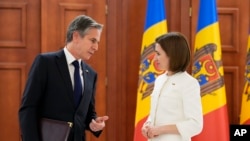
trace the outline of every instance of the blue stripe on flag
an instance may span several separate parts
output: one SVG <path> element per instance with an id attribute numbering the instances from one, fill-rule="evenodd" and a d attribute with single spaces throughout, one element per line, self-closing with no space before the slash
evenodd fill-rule
<path id="1" fill-rule="evenodd" d="M 200 0 L 199 15 L 198 20 L 199 18 L 197 29 L 198 27 L 197 32 L 198 32 L 205 27 L 214 23 L 218 21 L 217 17 L 216 0 L 211 0 L 213 1 L 207 0 Z M 204 16 L 205 15 L 207 16 Z"/>
<path id="2" fill-rule="evenodd" d="M 165 7 L 165 5 L 164 0 L 148 0 L 147 11 L 146 23 L 145 24 L 144 31 L 145 31 L 150 27 L 155 24 L 161 21 L 166 20 Z M 156 13 L 158 14 L 155 14 Z"/>

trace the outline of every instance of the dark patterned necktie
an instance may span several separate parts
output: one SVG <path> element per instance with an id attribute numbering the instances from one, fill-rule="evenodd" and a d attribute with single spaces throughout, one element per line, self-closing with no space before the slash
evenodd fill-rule
<path id="1" fill-rule="evenodd" d="M 72 64 L 73 64 L 75 68 L 74 75 L 74 99 L 76 108 L 77 108 L 80 102 L 82 95 L 82 84 L 80 74 L 79 63 L 76 59 Z"/>

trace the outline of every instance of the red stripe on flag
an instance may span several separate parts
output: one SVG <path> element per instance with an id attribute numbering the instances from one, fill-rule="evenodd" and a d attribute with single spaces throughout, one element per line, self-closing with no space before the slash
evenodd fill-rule
<path id="1" fill-rule="evenodd" d="M 142 134 L 141 129 L 143 125 L 147 119 L 148 116 L 145 117 L 136 124 L 138 125 L 136 125 L 134 133 L 135 133 L 134 136 L 134 141 L 146 141 L 147 140 Z"/>
<path id="2" fill-rule="evenodd" d="M 250 125 L 250 119 L 249 119 L 242 124 L 246 125 Z"/>
<path id="3" fill-rule="evenodd" d="M 225 104 L 224 106 L 213 111 L 203 116 L 204 123 L 202 132 L 198 135 L 193 137 L 192 140 L 193 141 L 229 141 L 230 136 L 229 135 L 229 122 L 227 121 L 228 117 L 227 112 L 227 108 Z M 221 123 L 216 123 L 219 121 Z M 226 120 L 221 120 L 221 119 L 225 119 Z"/>

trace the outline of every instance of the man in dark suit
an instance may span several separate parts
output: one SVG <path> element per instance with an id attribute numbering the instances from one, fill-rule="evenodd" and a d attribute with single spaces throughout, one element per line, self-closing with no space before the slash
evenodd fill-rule
<path id="1" fill-rule="evenodd" d="M 98 43 L 99 43 L 103 25 L 98 23 L 90 17 L 83 15 L 79 15 L 70 24 L 67 31 L 65 47 L 57 52 L 55 52 L 40 54 L 36 57 L 32 65 L 23 95 L 21 106 L 19 110 L 19 119 L 23 141 L 40 141 L 39 134 L 39 121 L 43 118 L 47 118 L 64 121 L 72 122 L 73 126 L 69 135 L 68 141 L 85 141 L 85 130 L 89 130 L 91 132 L 97 137 L 99 136 L 105 126 L 105 121 L 108 120 L 108 116 L 97 117 L 95 109 L 95 93 L 97 77 L 97 73 L 87 64 L 84 61 L 89 59 L 98 49 Z M 74 94 L 74 88 L 77 82 L 74 82 L 74 74 L 75 68 L 72 63 L 76 60 L 80 63 L 79 74 L 80 94 L 77 98 Z"/>

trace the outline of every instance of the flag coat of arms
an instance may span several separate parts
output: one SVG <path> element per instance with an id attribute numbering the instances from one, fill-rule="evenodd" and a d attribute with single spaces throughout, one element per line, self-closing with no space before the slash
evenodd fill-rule
<path id="1" fill-rule="evenodd" d="M 217 14 L 216 0 L 200 0 L 198 22 L 197 31 L 195 39 L 194 56 L 192 70 L 192 75 L 199 81 L 201 88 L 202 103 L 204 123 L 202 132 L 198 136 L 193 137 L 192 141 L 229 141 L 229 124 L 228 119 L 226 95 L 224 79 L 224 73 L 222 61 L 222 56 L 219 25 Z"/>
<path id="2" fill-rule="evenodd" d="M 250 33 L 249 31 L 248 40 L 246 61 L 245 72 L 245 83 L 244 90 L 242 96 L 241 112 L 240 117 L 240 124 L 250 125 L 250 111 L 249 113 L 250 109 Z"/>
<path id="3" fill-rule="evenodd" d="M 166 33 L 167 31 L 167 23 L 164 0 L 147 0 L 147 7 L 146 18 L 144 28 L 141 50 L 141 57 L 139 75 L 138 87 L 137 94 L 136 113 L 135 120 L 134 141 L 147 141 L 145 140 L 147 139 L 142 136 L 141 129 L 143 124 L 146 120 L 149 114 L 150 106 L 150 99 L 149 95 L 150 95 L 153 89 L 155 80 L 158 75 L 163 73 L 162 71 L 158 70 L 157 69 L 156 64 L 153 59 L 154 57 L 154 43 L 156 38 L 161 35 Z"/>

